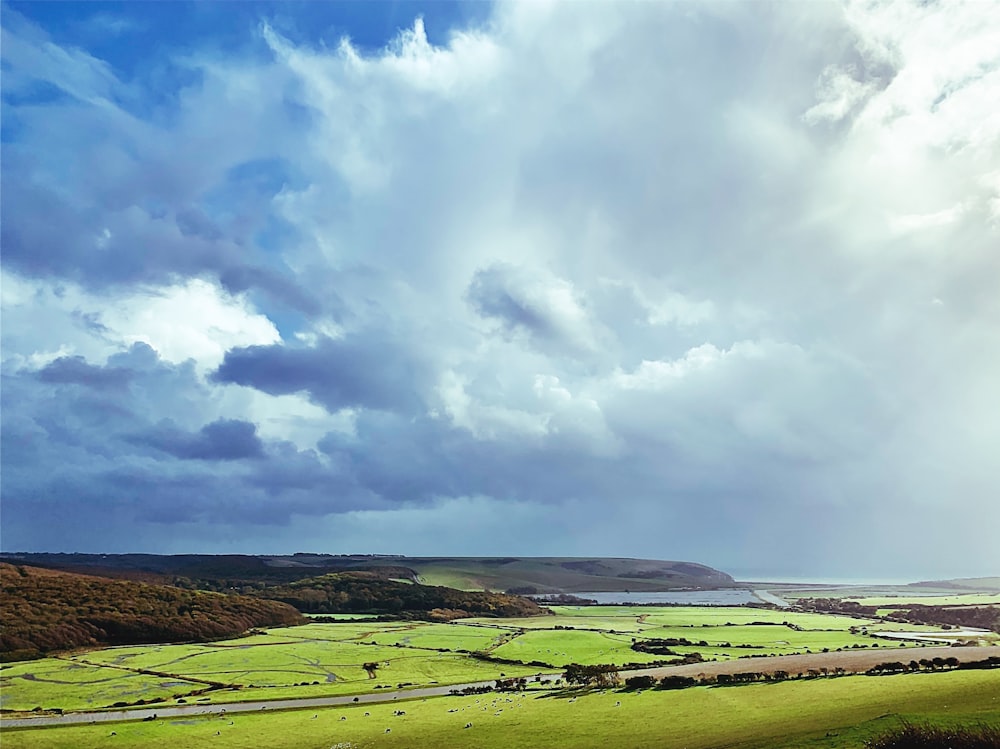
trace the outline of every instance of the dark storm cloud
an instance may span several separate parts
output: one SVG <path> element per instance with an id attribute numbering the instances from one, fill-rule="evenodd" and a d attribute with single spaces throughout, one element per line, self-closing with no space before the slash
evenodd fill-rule
<path id="1" fill-rule="evenodd" d="M 222 363 L 211 377 L 216 382 L 248 386 L 273 395 L 305 392 L 315 402 L 334 412 L 343 408 L 362 406 L 367 408 L 412 410 L 420 404 L 418 389 L 426 376 L 423 365 L 396 342 L 389 340 L 368 339 L 359 334 L 346 339 L 323 338 L 315 347 L 295 348 L 282 345 L 244 347 L 228 351 Z"/>
<path id="2" fill-rule="evenodd" d="M 120 388 L 127 386 L 134 374 L 129 368 L 115 366 L 103 367 L 92 365 L 86 362 L 82 356 L 61 357 L 51 362 L 36 373 L 37 378 L 43 382 L 51 384 L 77 384 L 98 389 Z"/>
<path id="3" fill-rule="evenodd" d="M 383 498 L 389 506 L 427 502 L 441 496 L 483 495 L 542 503 L 558 502 L 568 498 L 587 498 L 599 500 L 618 492 L 631 493 L 642 487 L 634 486 L 615 469 L 615 461 L 599 458 L 581 462 L 568 437 L 556 437 L 544 443 L 531 442 L 515 439 L 488 442 L 475 439 L 465 430 L 456 428 L 447 421 L 427 417 L 411 418 L 387 412 L 367 412 L 359 416 L 356 437 L 330 433 L 318 443 L 318 448 L 370 495 Z"/>
<path id="4" fill-rule="evenodd" d="M 137 444 L 144 444 L 181 459 L 192 460 L 225 461 L 252 458 L 259 458 L 263 456 L 263 445 L 256 432 L 256 425 L 248 422 L 236 420 L 219 420 L 206 425 L 196 434 L 188 433 L 169 425 L 162 426 L 140 435 L 134 435 L 128 438 Z"/>

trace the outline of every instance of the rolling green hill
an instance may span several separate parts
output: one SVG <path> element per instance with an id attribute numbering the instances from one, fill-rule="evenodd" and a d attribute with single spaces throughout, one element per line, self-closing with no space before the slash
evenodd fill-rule
<path id="1" fill-rule="evenodd" d="M 447 585 L 464 589 L 512 590 L 525 593 L 567 593 L 617 591 L 660 591 L 693 588 L 714 588 L 735 586 L 733 578 L 727 574 L 703 565 L 689 562 L 616 558 L 517 557 L 491 558 L 443 558 L 408 558 L 399 562 L 416 571 L 421 582 Z"/>

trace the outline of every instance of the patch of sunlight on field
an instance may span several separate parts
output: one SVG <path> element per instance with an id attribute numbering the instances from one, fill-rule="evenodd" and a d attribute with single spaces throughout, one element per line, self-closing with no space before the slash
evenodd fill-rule
<path id="1" fill-rule="evenodd" d="M 517 633 L 512 631 L 456 624 L 417 623 L 405 628 L 397 629 L 383 633 L 377 633 L 366 638 L 365 642 L 375 642 L 381 645 L 392 645 L 399 644 L 414 648 L 445 649 L 452 651 L 477 651 L 486 649 Z"/>
<path id="2" fill-rule="evenodd" d="M 114 746 L 124 749 L 155 746 L 189 749 L 211 746 L 220 749 L 315 749 L 375 747 L 418 749 L 530 749 L 548 745 L 568 749 L 623 747 L 634 749 L 741 747 L 745 749 L 788 749 L 805 746 L 823 749 L 858 747 L 869 737 L 903 717 L 936 723 L 997 721 L 1000 710 L 1000 671 L 960 671 L 883 677 L 851 677 L 729 687 L 701 687 L 677 691 L 583 693 L 531 692 L 524 695 L 485 695 L 474 697 L 446 697 L 386 704 L 231 715 L 223 718 L 197 718 L 103 725 L 3 731 L 4 749 L 95 749 L 109 746 L 109 733 L 115 730 Z"/>
<path id="3" fill-rule="evenodd" d="M 552 616 L 541 616 L 504 619 L 472 618 L 459 620 L 460 622 L 507 629 L 552 629 L 556 627 L 599 630 L 613 630 L 621 632 L 638 632 L 643 626 L 637 621 L 638 615 L 616 617 L 606 616 L 599 617 L 595 616 L 586 617 L 559 614 Z"/>
<path id="4" fill-rule="evenodd" d="M 278 628 L 267 630 L 267 635 L 273 638 L 282 639 L 349 641 L 363 639 L 375 633 L 403 630 L 413 626 L 412 622 L 348 622 L 331 624 L 319 623 L 304 625 L 292 628 Z"/>
<path id="5" fill-rule="evenodd" d="M 565 631 L 545 631 L 529 631 L 493 651 L 494 656 L 528 662 L 537 661 L 558 666 L 564 666 L 570 663 L 588 664 L 603 664 L 648 663 L 663 659 L 663 657 L 635 651 L 631 649 L 632 636 L 628 635 L 614 635 L 583 630 Z"/>

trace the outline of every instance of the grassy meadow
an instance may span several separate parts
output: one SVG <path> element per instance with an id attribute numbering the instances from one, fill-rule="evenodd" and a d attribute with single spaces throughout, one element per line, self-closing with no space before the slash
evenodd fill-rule
<path id="1" fill-rule="evenodd" d="M 996 671 L 958 671 L 878 677 L 861 676 L 729 687 L 699 687 L 678 691 L 647 690 L 640 693 L 612 690 L 575 694 L 556 690 L 439 698 L 373 705 L 211 717 L 4 731 L 4 749 L 86 749 L 111 745 L 125 748 L 169 745 L 174 749 L 214 746 L 229 749 L 360 749 L 364 747 L 523 749 L 542 746 L 569 749 L 620 746 L 636 749 L 729 747 L 785 749 L 804 746 L 833 749 L 860 748 L 865 740 L 899 724 L 901 718 L 943 725 L 1000 721 L 1000 674 Z M 400 708 L 406 715 L 393 715 Z"/>

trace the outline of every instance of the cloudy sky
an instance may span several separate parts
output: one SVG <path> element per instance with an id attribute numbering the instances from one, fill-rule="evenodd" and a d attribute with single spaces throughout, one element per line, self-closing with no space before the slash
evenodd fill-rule
<path id="1" fill-rule="evenodd" d="M 595 3 L 5 4 L 2 9 L 2 546 L 5 551 L 488 554 L 638 556 L 703 562 L 742 576 L 910 579 L 1000 573 L 1000 7 L 994 3 Z"/>

